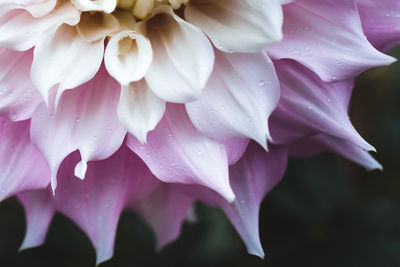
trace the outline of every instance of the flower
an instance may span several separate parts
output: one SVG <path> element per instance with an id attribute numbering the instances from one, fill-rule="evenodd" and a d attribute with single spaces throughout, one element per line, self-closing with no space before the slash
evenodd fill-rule
<path id="1" fill-rule="evenodd" d="M 249 253 L 264 257 L 258 234 L 258 212 L 262 199 L 282 179 L 288 156 L 305 156 L 325 150 L 332 150 L 370 169 L 381 167 L 367 152 L 375 150 L 354 130 L 347 113 L 354 77 L 368 68 L 390 64 L 395 60 L 381 52 L 400 41 L 398 22 L 400 6 L 388 0 L 378 6 L 371 0 L 185 0 L 5 0 L 0 2 L 0 169 L 0 199 L 16 195 L 25 207 L 28 225 L 22 249 L 42 244 L 54 212 L 61 212 L 73 220 L 86 232 L 96 249 L 98 263 L 111 259 L 118 220 L 123 209 L 130 209 L 139 213 L 155 230 L 160 248 L 178 237 L 182 223 L 196 200 L 222 209 L 245 242 Z"/>

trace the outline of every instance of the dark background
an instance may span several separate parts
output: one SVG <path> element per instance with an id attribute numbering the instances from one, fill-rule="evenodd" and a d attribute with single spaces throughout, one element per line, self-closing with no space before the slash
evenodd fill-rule
<path id="1" fill-rule="evenodd" d="M 363 137 L 377 148 L 378 152 L 375 156 L 384 165 L 384 171 L 367 172 L 362 168 L 336 155 L 327 153 L 307 159 L 292 159 L 283 181 L 269 194 L 263 203 L 260 216 L 261 238 L 266 254 L 265 261 L 247 254 L 243 243 L 221 211 L 198 204 L 196 208 L 198 219 L 197 223 L 185 223 L 180 239 L 159 252 L 155 252 L 155 239 L 151 229 L 134 213 L 124 212 L 121 218 L 116 239 L 115 256 L 111 261 L 104 263 L 99 267 L 126 266 L 249 266 L 292 267 L 296 266 L 319 267 L 355 267 L 400 266 L 400 89 L 400 63 L 391 66 L 370 70 L 358 78 L 352 100 L 350 114 L 352 120 Z M 95 266 L 95 252 L 85 234 L 67 218 L 59 214 L 54 217 L 44 246 L 17 253 L 25 232 L 24 208 L 13 198 L 0 203 L 0 266 Z M 400 48 L 390 53 L 400 59 Z"/>

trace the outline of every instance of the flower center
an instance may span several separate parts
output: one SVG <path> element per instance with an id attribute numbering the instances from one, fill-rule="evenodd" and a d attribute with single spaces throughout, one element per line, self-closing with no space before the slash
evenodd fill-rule
<path id="1" fill-rule="evenodd" d="M 78 9 L 85 12 L 87 11 L 92 12 L 103 12 L 109 14 L 115 12 L 117 9 L 122 10 L 130 11 L 133 16 L 136 20 L 142 20 L 146 18 L 151 15 L 154 8 L 160 5 L 170 5 L 174 9 L 178 9 L 187 4 L 190 0 L 71 0 Z"/>
<path id="2" fill-rule="evenodd" d="M 130 10 L 135 18 L 136 19 L 144 19 L 152 13 L 152 11 L 156 6 L 161 5 L 170 5 L 175 9 L 179 9 L 182 5 L 186 4 L 190 1 L 188 0 L 118 0 L 117 8 L 125 9 L 126 10 Z"/>

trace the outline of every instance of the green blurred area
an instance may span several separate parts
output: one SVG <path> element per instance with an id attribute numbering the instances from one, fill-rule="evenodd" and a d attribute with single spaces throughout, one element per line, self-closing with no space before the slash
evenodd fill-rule
<path id="1" fill-rule="evenodd" d="M 290 267 L 296 266 L 319 267 L 353 267 L 400 266 L 400 106 L 400 64 L 396 63 L 389 67 L 374 69 L 363 74 L 357 81 L 351 104 L 351 118 L 362 136 L 378 149 L 378 153 L 374 155 L 384 165 L 384 171 L 367 172 L 360 167 L 336 155 L 327 153 L 306 159 L 292 159 L 283 181 L 269 194 L 263 203 L 260 216 L 260 233 L 266 256 L 265 261 L 247 254 L 243 243 L 221 211 L 199 204 L 195 207 L 199 220 L 194 223 L 185 223 L 181 236 L 177 241 L 158 252 L 155 251 L 155 238 L 151 229 L 135 214 L 128 212 L 123 213 L 118 229 L 114 258 L 100 267 L 125 266 L 249 266 Z M 44 246 L 17 253 L 25 231 L 25 220 L 22 208 L 14 198 L 0 203 L 0 266 L 75 266 L 95 266 L 95 253 L 88 239 L 81 230 L 65 217 L 57 213 L 50 229 Z M 390 53 L 400 59 L 400 48 Z"/>

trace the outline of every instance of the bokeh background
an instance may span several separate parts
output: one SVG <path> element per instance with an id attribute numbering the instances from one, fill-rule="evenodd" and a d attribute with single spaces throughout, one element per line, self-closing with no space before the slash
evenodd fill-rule
<path id="1" fill-rule="evenodd" d="M 375 156 L 384 165 L 384 171 L 367 172 L 362 168 L 336 155 L 327 153 L 305 159 L 291 159 L 284 179 L 266 198 L 262 205 L 260 217 L 260 233 L 266 256 L 264 260 L 247 254 L 244 245 L 222 212 L 200 204 L 196 205 L 197 223 L 185 223 L 180 239 L 160 251 L 155 252 L 155 238 L 151 229 L 135 214 L 128 212 L 123 213 L 118 228 L 114 258 L 99 267 L 126 266 L 140 267 L 145 266 L 231 266 L 250 267 L 254 266 L 287 267 L 301 266 L 314 267 L 378 267 L 400 267 L 400 79 L 400 63 L 388 67 L 373 69 L 361 75 L 357 80 L 351 104 L 350 117 L 363 137 L 377 148 L 378 152 Z M 49 230 L 44 246 L 17 253 L 25 232 L 25 221 L 23 208 L 14 197 L 0 203 L 0 266 L 53 266 L 64 267 L 95 266 L 95 253 L 88 239 L 80 229 L 63 215 L 57 214 Z M 400 49 L 396 48 L 390 53 L 400 60 Z"/>

